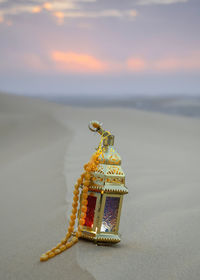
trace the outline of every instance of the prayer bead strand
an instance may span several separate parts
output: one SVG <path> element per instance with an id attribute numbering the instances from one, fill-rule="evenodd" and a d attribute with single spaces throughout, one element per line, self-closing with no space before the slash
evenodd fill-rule
<path id="1" fill-rule="evenodd" d="M 72 246 L 77 242 L 78 242 L 78 238 L 82 236 L 81 235 L 82 228 L 85 223 L 87 208 L 88 200 L 87 202 L 88 192 L 88 188 L 90 184 L 91 179 L 91 175 L 90 172 L 94 172 L 99 164 L 99 156 L 103 153 L 101 145 L 105 137 L 102 136 L 96 153 L 92 155 L 91 159 L 88 163 L 84 165 L 84 170 L 85 170 L 81 175 L 74 187 L 72 209 L 69 224 L 67 233 L 64 239 L 53 248 L 40 256 L 40 261 L 46 261 L 51 258 L 59 254 Z M 81 209 L 78 224 L 78 228 L 74 235 L 71 239 L 69 242 L 69 240 L 72 235 L 74 231 L 74 227 L 77 214 L 77 210 L 79 197 L 79 190 L 81 186 L 83 186 L 82 193 Z"/>
<path id="2" fill-rule="evenodd" d="M 99 162 L 98 158 L 100 154 L 98 150 L 92 157 L 88 164 L 87 163 L 84 167 L 85 170 L 78 180 L 74 187 L 72 209 L 67 233 L 64 239 L 53 248 L 40 256 L 40 261 L 47 261 L 48 259 L 53 257 L 59 254 L 74 245 L 78 240 L 78 239 L 81 235 L 82 227 L 85 223 L 85 220 L 87 209 L 88 186 L 89 186 L 91 178 L 90 172 L 95 170 L 95 169 L 99 163 Z M 74 228 L 76 218 L 79 196 L 79 190 L 82 185 L 83 187 L 82 192 L 83 194 L 81 204 L 81 209 L 78 226 L 78 230 L 77 231 L 70 241 L 69 240 L 69 239 L 72 235 Z"/>

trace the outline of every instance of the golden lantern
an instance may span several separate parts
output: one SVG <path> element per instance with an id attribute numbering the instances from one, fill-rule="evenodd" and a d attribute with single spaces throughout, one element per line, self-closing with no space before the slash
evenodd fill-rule
<path id="1" fill-rule="evenodd" d="M 118 233 L 122 205 L 123 199 L 123 195 L 128 193 L 128 189 L 125 185 L 125 175 L 121 167 L 121 158 L 114 148 L 114 136 L 108 131 L 104 131 L 101 126 L 101 124 L 96 121 L 91 121 L 89 125 L 89 129 L 103 136 L 102 152 L 99 158 L 99 163 L 97 169 L 91 173 L 91 179 L 89 187 L 88 185 L 87 210 L 85 220 L 85 222 L 82 227 L 81 237 L 91 240 L 98 243 L 116 243 L 120 241 L 120 237 Z M 80 207 L 82 204 L 82 192 L 80 198 Z M 98 124 L 97 128 L 93 127 L 97 122 Z M 79 219 L 80 217 L 80 210 L 79 212 Z"/>
<path id="2" fill-rule="evenodd" d="M 91 121 L 89 125 L 90 130 L 97 132 L 102 136 L 99 147 L 88 163 L 84 165 L 84 171 L 78 179 L 74 187 L 72 209 L 68 230 L 64 239 L 55 246 L 52 249 L 41 255 L 40 260 L 44 262 L 66 250 L 78 242 L 79 237 L 80 237 L 92 240 L 97 243 L 116 243 L 120 241 L 120 237 L 118 233 L 123 197 L 123 195 L 128 193 L 128 189 L 125 185 L 125 175 L 121 167 L 121 160 L 120 155 L 114 150 L 114 136 L 108 131 L 103 130 L 100 123 L 96 121 Z M 78 226 L 77 231 L 74 231 L 77 210 L 78 212 Z M 79 198 L 79 190 L 81 190 L 80 199 Z M 79 201 L 79 211 L 78 208 L 78 199 Z"/>

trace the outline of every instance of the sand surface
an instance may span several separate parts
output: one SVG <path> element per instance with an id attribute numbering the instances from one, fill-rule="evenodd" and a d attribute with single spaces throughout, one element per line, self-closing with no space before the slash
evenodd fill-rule
<path id="1" fill-rule="evenodd" d="M 0 280 L 10 279 L 25 280 L 34 279 L 99 279 L 170 280 L 200 280 L 200 148 L 200 120 L 188 118 L 170 116 L 127 109 L 114 108 L 96 109 L 67 107 L 22 97 L 9 96 L 1 94 L 0 99 L 0 258 Z M 127 176 L 126 181 L 130 193 L 124 198 L 120 228 L 122 239 L 121 243 L 113 247 L 101 247 L 82 240 L 69 250 L 45 263 L 40 263 L 39 258 L 42 253 L 55 245 L 64 237 L 71 208 L 72 188 L 82 169 L 83 164 L 88 161 L 99 141 L 99 137 L 88 130 L 87 126 L 90 119 L 97 119 L 103 121 L 105 129 L 111 129 L 115 136 L 115 146 L 122 158 L 122 166 Z"/>

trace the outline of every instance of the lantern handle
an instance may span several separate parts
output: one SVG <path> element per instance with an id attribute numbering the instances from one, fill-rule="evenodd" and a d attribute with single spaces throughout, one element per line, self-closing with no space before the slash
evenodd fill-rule
<path id="1" fill-rule="evenodd" d="M 94 120 L 90 121 L 88 126 L 91 131 L 93 132 L 97 132 L 102 135 L 104 133 L 104 129 L 103 131 L 102 126 L 103 124 L 98 121 Z"/>
<path id="2" fill-rule="evenodd" d="M 102 129 L 102 123 L 98 122 L 100 121 L 93 120 L 91 121 L 90 121 L 88 126 L 89 128 L 92 132 L 96 132 L 100 134 L 101 136 L 102 134 L 103 140 L 103 144 L 104 146 L 113 145 L 114 143 L 114 135 L 113 135 L 108 131 Z"/>

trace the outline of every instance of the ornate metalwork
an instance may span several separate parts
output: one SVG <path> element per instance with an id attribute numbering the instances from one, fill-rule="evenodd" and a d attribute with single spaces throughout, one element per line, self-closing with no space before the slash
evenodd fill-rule
<path id="1" fill-rule="evenodd" d="M 96 205 L 93 219 L 94 221 L 92 227 L 83 226 L 82 237 L 97 242 L 107 242 L 116 243 L 120 241 L 120 238 L 118 233 L 121 210 L 123 198 L 123 195 L 128 193 L 128 189 L 125 185 L 125 175 L 121 167 L 121 158 L 114 148 L 114 136 L 108 131 L 104 131 L 102 128 L 102 124 L 96 121 L 91 121 L 89 125 L 89 129 L 95 132 L 97 132 L 104 137 L 102 148 L 103 153 L 101 155 L 99 159 L 100 163 L 95 171 L 91 173 L 92 175 L 91 185 L 89 185 L 89 191 L 88 195 L 92 195 L 96 197 Z"/>

